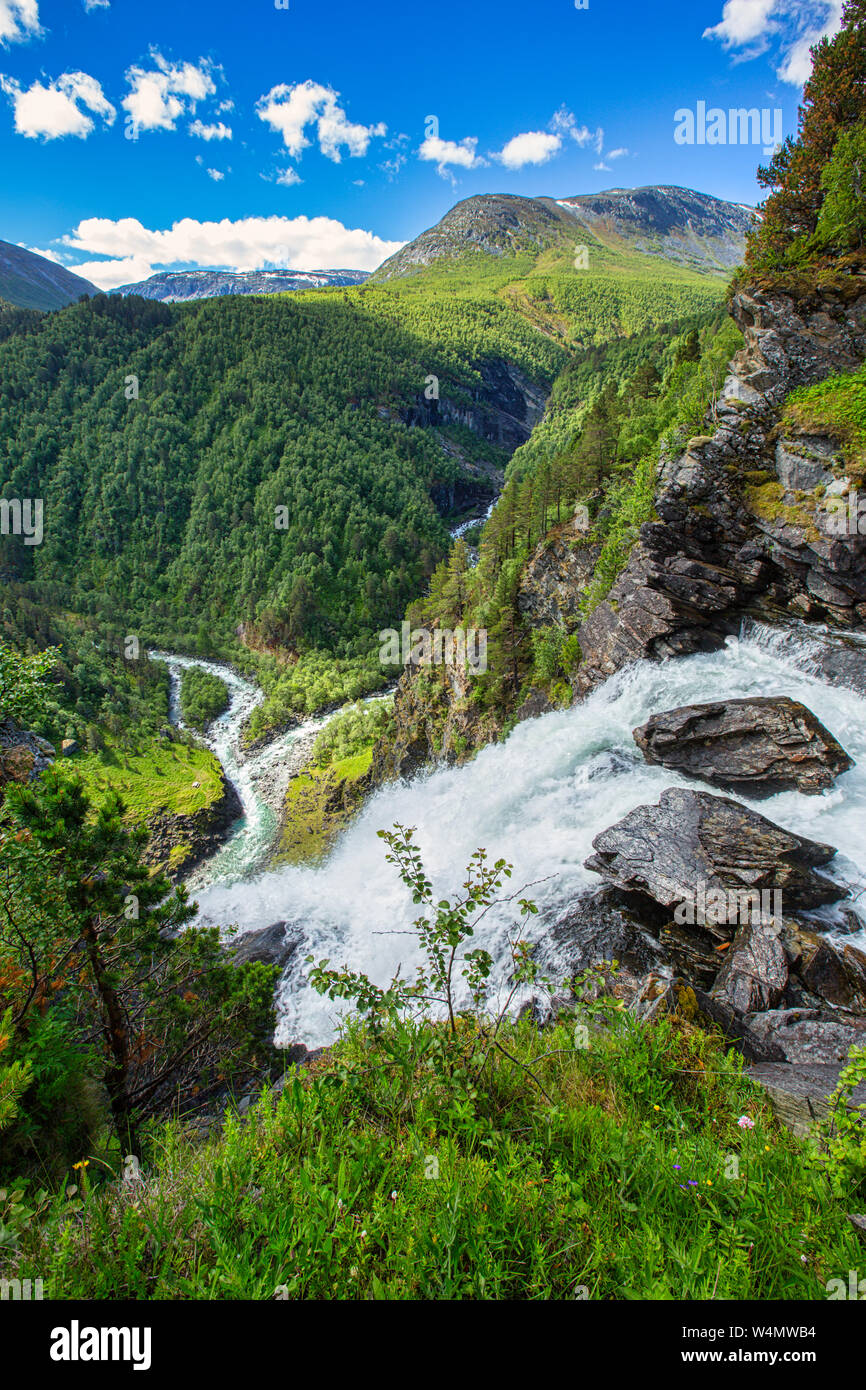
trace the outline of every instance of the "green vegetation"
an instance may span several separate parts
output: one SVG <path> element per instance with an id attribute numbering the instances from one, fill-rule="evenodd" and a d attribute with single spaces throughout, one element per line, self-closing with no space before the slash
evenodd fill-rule
<path id="1" fill-rule="evenodd" d="M 766 168 L 758 169 L 759 184 L 772 191 L 762 207 L 763 216 L 748 243 L 745 273 L 771 278 L 787 277 L 807 290 L 816 283 L 816 271 L 825 270 L 831 281 L 844 281 L 846 271 L 863 262 L 866 215 L 864 211 L 864 160 L 866 127 L 866 0 L 845 0 L 842 28 L 834 38 L 821 40 L 813 50 L 813 72 L 804 89 L 796 140 L 789 136 Z"/>
<path id="2" fill-rule="evenodd" d="M 254 740 L 275 729 L 321 710 L 340 706 L 381 690 L 397 673 L 384 668 L 379 660 L 378 647 L 373 649 L 371 642 L 371 649 L 366 655 L 352 658 L 334 658 L 321 651 L 305 653 L 297 662 L 288 665 L 266 656 L 256 664 L 256 675 L 266 694 L 266 700 L 251 713 L 246 732 L 247 739 Z"/>
<path id="3" fill-rule="evenodd" d="M 204 732 L 212 722 L 227 710 L 230 704 L 230 692 L 225 682 L 216 675 L 199 667 L 189 667 L 182 669 L 180 695 L 181 714 L 185 723 L 199 732 Z"/>
<path id="4" fill-rule="evenodd" d="M 317 736 L 307 767 L 290 781 L 282 814 L 280 839 L 274 860 L 288 863 L 315 862 L 330 850 L 338 834 L 344 829 L 359 806 L 367 787 L 374 746 L 379 738 L 388 736 L 392 723 L 393 701 L 387 698 L 364 705 L 358 704 L 348 707 L 330 721 Z"/>
<path id="5" fill-rule="evenodd" d="M 180 930 L 193 915 L 183 894 L 140 862 L 144 833 L 125 827 L 120 800 L 108 796 L 96 814 L 80 784 L 50 772 L 31 787 L 8 787 L 0 819 L 0 1014 L 4 1021 L 3 1065 L 20 1064 L 28 1075 L 0 1136 L 0 1170 L 37 1173 L 60 1182 L 74 1161 L 89 1153 L 111 1168 L 127 1153 L 141 1154 L 140 1126 L 149 1117 L 169 1114 L 179 1104 L 188 1110 L 198 1092 L 220 1093 L 234 1076 L 246 1076 L 272 1057 L 267 1030 L 273 1026 L 274 969 L 257 964 L 236 970 L 221 951 L 217 931 Z"/>
<path id="6" fill-rule="evenodd" d="M 330 721 L 318 735 L 313 748 L 312 760 L 317 767 L 324 768 L 347 758 L 352 758 L 372 747 L 379 738 L 386 735 L 392 720 L 393 700 L 388 697 L 366 704 L 355 704 Z"/>
<path id="7" fill-rule="evenodd" d="M 161 739 L 152 743 L 143 741 L 133 750 L 114 746 L 107 738 L 100 750 L 61 760 L 57 766 L 57 774 L 65 781 L 79 781 L 96 811 L 114 796 L 121 798 L 125 824 L 142 825 L 152 816 L 163 812 L 186 817 L 213 804 L 223 796 L 222 772 L 218 759 L 207 750 L 184 742 Z"/>
<path id="8" fill-rule="evenodd" d="M 147 1129 L 140 1178 L 121 1183 L 118 1168 L 83 1164 L 72 1190 L 36 1194 L 39 1214 L 18 1221 L 4 1261 L 6 1277 L 44 1277 L 47 1297 L 95 1299 L 390 1299 L 405 1300 L 682 1299 L 824 1300 L 828 1282 L 857 1267 L 861 1245 L 845 1214 L 858 1199 L 857 1181 L 834 1164 L 836 1191 L 813 1158 L 817 1152 L 780 1129 L 759 1089 L 742 1075 L 742 1060 L 679 1012 L 646 1025 L 622 1010 L 613 966 L 575 980 L 571 1008 L 542 1036 L 528 1019 L 515 1024 L 454 1006 L 453 984 L 461 971 L 477 999 L 490 959 L 469 945 L 478 916 L 497 898 L 508 864 L 487 865 L 483 850 L 474 855 L 462 898 L 438 903 L 407 832 L 399 827 L 384 836 L 423 913 L 416 925 L 427 959 L 420 976 L 377 990 L 364 977 L 317 967 L 317 986 L 332 996 L 353 998 L 361 1010 L 336 1047 L 242 1117 L 229 1114 L 222 1133 L 202 1144 L 177 1123 Z M 441 1024 L 416 1017 L 420 993 L 439 996 L 446 1014 Z M 530 953 L 514 942 L 515 971 L 526 982 L 535 975 Z"/>
<path id="9" fill-rule="evenodd" d="M 853 373 L 836 376 L 814 386 L 797 390 L 790 395 L 785 404 L 783 419 L 804 432 L 829 435 L 840 442 L 846 467 L 859 478 L 866 472 L 866 364 Z"/>
<path id="10" fill-rule="evenodd" d="M 567 624 L 557 636 L 535 637 L 520 605 L 526 563 L 546 536 L 557 530 L 572 547 L 599 547 L 580 601 L 580 617 L 586 617 L 609 592 L 627 560 L 642 523 L 652 519 L 659 466 L 663 458 L 683 448 L 713 409 L 722 389 L 731 357 L 743 343 L 731 319 L 717 314 L 708 321 L 687 321 L 677 332 L 672 325 L 575 357 L 555 383 L 545 418 L 510 462 L 505 489 L 482 534 L 480 565 L 471 570 L 464 545 L 459 542 L 433 575 L 427 596 L 410 606 L 409 618 L 415 625 L 484 628 L 488 633 L 488 673 L 474 678 L 474 701 L 506 719 L 533 685 L 545 687 L 556 703 L 570 698 L 568 679 L 577 664 L 577 642 Z M 584 511 L 580 530 L 573 525 L 578 506 Z"/>

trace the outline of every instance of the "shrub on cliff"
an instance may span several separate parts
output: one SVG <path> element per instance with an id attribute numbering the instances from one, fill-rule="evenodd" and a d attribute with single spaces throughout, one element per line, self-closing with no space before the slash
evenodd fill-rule
<path id="1" fill-rule="evenodd" d="M 772 191 L 763 206 L 763 219 L 750 238 L 746 259 L 746 270 L 757 273 L 778 272 L 803 266 L 820 257 L 851 250 L 853 233 L 855 246 L 862 244 L 862 210 L 849 209 L 854 188 L 863 175 L 853 173 L 863 156 L 862 123 L 866 114 L 866 0 L 846 0 L 841 31 L 832 39 L 822 39 L 814 48 L 813 74 L 805 85 L 796 140 L 789 136 L 766 167 L 758 168 L 758 183 Z M 825 202 L 830 202 L 830 210 L 823 216 Z"/>

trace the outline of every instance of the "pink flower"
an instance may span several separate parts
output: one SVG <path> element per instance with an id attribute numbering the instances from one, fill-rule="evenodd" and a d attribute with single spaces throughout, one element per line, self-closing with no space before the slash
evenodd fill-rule
<path id="1" fill-rule="evenodd" d="M 745 1129 L 753 1129 L 755 1122 L 750 1116 L 742 1115 L 737 1122 L 739 1127 Z"/>

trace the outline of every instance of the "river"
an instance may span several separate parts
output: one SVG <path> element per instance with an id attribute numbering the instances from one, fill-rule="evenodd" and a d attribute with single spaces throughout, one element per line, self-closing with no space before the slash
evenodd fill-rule
<path id="1" fill-rule="evenodd" d="M 505 742 L 485 748 L 465 767 L 437 769 L 410 782 L 387 785 L 371 798 L 322 865 L 257 872 L 260 840 L 254 822 L 222 851 L 197 896 L 201 921 L 250 930 L 284 919 L 304 940 L 303 952 L 360 970 L 382 984 L 400 967 L 405 978 L 417 958 L 408 930 L 417 912 L 375 832 L 399 822 L 417 827 L 417 839 L 437 898 L 457 894 L 471 853 L 480 845 L 516 865 L 510 888 L 541 880 L 531 893 L 543 910 L 520 935 L 538 935 L 581 894 L 600 885 L 599 877 L 582 867 L 596 835 L 638 805 L 656 802 L 666 786 L 701 786 L 643 762 L 631 732 L 655 712 L 690 703 L 756 695 L 789 695 L 810 707 L 855 759 L 855 766 L 819 797 L 787 791 L 758 804 L 761 813 L 783 826 L 838 847 L 832 873 L 849 885 L 854 900 L 866 901 L 866 701 L 852 690 L 827 685 L 808 640 L 781 636 L 773 629 L 752 627 L 746 637 L 730 638 L 721 650 L 657 664 L 642 663 L 616 675 L 581 704 L 518 725 Z M 303 978 L 287 977 L 279 991 L 278 1041 L 319 1045 L 334 1039 L 340 1008 L 315 994 Z M 495 956 L 494 990 L 506 987 L 509 937 L 519 926 L 513 907 L 489 913 L 477 940 Z M 235 780 L 230 727 L 236 728 L 237 711 L 230 711 L 211 743 Z M 274 745 L 240 764 L 237 773 L 255 786 L 257 761 L 280 756 Z M 832 928 L 833 909 L 824 909 L 827 926 Z"/>

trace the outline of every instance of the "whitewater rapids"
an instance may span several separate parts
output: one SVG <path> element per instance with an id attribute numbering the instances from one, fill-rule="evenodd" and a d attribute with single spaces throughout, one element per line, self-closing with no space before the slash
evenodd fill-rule
<path id="1" fill-rule="evenodd" d="M 202 922 L 251 930 L 282 920 L 303 936 L 302 951 L 364 972 L 382 985 L 401 967 L 404 979 L 416 961 L 413 938 L 404 934 L 419 914 L 376 832 L 397 822 L 414 827 L 436 900 L 458 894 L 470 856 L 479 845 L 514 864 L 508 894 L 525 884 L 542 911 L 527 924 L 521 923 L 516 903 L 488 915 L 474 942 L 494 955 L 493 997 L 506 989 L 509 936 L 538 937 L 579 896 L 602 882 L 583 867 L 595 836 L 640 804 L 656 803 L 665 787 L 703 785 L 643 762 L 631 733 L 653 713 L 683 705 L 736 697 L 785 695 L 803 701 L 831 731 L 855 760 L 855 766 L 819 797 L 789 791 L 751 805 L 782 826 L 838 848 L 831 874 L 851 887 L 850 906 L 866 902 L 866 736 L 864 699 L 852 690 L 829 686 L 816 673 L 808 642 L 781 639 L 770 629 L 754 628 L 747 638 L 730 638 L 722 650 L 658 664 L 642 663 L 617 675 L 580 705 L 518 725 L 505 743 L 485 747 L 466 767 L 438 769 L 409 783 L 390 784 L 374 795 L 321 867 L 285 867 L 232 883 L 217 883 L 196 894 Z M 315 994 L 301 970 L 285 977 L 278 994 L 278 1042 L 301 1041 L 312 1047 L 334 1040 L 342 1008 Z M 852 939 L 864 945 L 866 933 Z"/>

